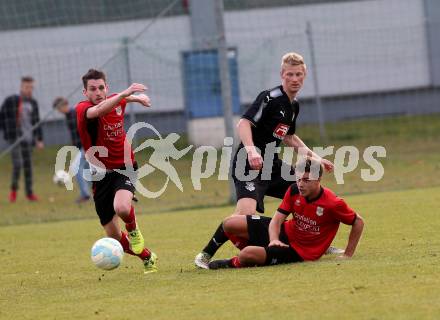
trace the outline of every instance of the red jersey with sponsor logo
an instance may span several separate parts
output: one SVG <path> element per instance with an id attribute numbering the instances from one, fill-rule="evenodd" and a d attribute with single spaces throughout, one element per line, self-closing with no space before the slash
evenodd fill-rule
<path id="1" fill-rule="evenodd" d="M 105 169 L 117 169 L 125 166 L 124 157 L 124 143 L 126 135 L 124 127 L 124 116 L 126 104 L 126 100 L 124 99 L 110 112 L 103 116 L 91 119 L 87 119 L 86 114 L 87 109 L 94 106 L 90 101 L 83 101 L 77 104 L 76 108 L 77 116 L 77 126 L 82 145 L 86 151 L 93 146 L 104 146 L 108 151 L 107 157 L 101 156 L 95 151 L 94 156 L 105 165 Z M 126 151 L 130 154 L 129 158 L 133 165 L 134 155 L 131 146 L 128 147 L 131 149 Z M 108 98 L 115 96 L 111 94 Z"/>
<path id="2" fill-rule="evenodd" d="M 293 214 L 293 218 L 284 222 L 284 229 L 288 237 L 290 246 L 305 260 L 317 260 L 322 256 L 331 244 L 338 230 L 340 222 L 345 224 L 352 225 L 356 218 L 356 213 L 347 205 L 343 199 L 339 198 L 330 190 L 326 188 L 322 188 L 318 198 L 309 202 L 304 197 L 300 195 L 296 186 L 292 185 L 287 191 L 278 211 L 286 215 Z"/>

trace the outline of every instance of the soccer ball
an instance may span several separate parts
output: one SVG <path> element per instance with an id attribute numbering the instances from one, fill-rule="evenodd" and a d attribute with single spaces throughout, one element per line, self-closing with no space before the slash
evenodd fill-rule
<path id="1" fill-rule="evenodd" d="M 65 185 L 69 181 L 71 177 L 70 177 L 69 173 L 63 170 L 57 170 L 53 177 L 53 182 L 58 185 Z"/>
<path id="2" fill-rule="evenodd" d="M 121 263 L 123 259 L 124 252 L 120 242 L 112 238 L 103 238 L 95 242 L 91 250 L 91 258 L 93 263 L 99 268 L 105 270 L 112 270 L 118 267 Z"/>

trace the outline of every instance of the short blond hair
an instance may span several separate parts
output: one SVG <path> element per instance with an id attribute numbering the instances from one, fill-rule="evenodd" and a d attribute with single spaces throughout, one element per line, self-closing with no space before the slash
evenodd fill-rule
<path id="1" fill-rule="evenodd" d="M 293 66 L 302 65 L 304 66 L 304 69 L 306 69 L 306 65 L 303 58 L 300 54 L 293 52 L 289 52 L 285 54 L 284 54 L 281 60 L 281 68 L 283 69 L 285 65 L 289 65 Z"/>

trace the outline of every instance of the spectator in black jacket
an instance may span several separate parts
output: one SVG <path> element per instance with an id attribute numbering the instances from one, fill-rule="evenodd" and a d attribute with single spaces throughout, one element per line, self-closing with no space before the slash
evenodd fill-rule
<path id="1" fill-rule="evenodd" d="M 53 103 L 53 107 L 61 113 L 65 115 L 66 119 L 66 123 L 70 133 L 72 145 L 77 147 L 80 150 L 77 154 L 75 158 L 72 162 L 72 166 L 77 167 L 78 169 L 76 177 L 80 192 L 80 195 L 75 202 L 79 203 L 88 201 L 90 199 L 89 184 L 84 178 L 84 170 L 88 170 L 89 167 L 85 157 L 84 149 L 82 147 L 77 128 L 77 120 L 76 109 L 69 107 L 68 100 L 63 97 L 57 97 Z M 73 170 L 74 173 L 76 170 Z"/>
<path id="2" fill-rule="evenodd" d="M 12 163 L 13 169 L 12 174 L 11 189 L 9 197 L 10 202 L 16 202 L 18 185 L 21 169 L 23 166 L 25 177 L 25 186 L 26 196 L 29 201 L 37 201 L 38 199 L 34 193 L 32 187 L 33 182 L 32 177 L 32 151 L 34 144 L 40 149 L 44 148 L 42 130 L 38 124 L 40 120 L 39 116 L 38 103 L 33 97 L 34 80 L 31 76 L 21 78 L 20 95 L 12 95 L 6 98 L 3 103 L 0 110 L 0 127 L 3 131 L 5 140 L 11 145 L 15 144 L 11 151 Z"/>

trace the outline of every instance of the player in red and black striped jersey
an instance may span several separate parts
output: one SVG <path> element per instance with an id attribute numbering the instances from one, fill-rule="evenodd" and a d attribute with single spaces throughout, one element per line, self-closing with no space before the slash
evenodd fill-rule
<path id="1" fill-rule="evenodd" d="M 82 145 L 86 153 L 86 157 L 91 167 L 91 171 L 105 173 L 104 177 L 98 181 L 93 181 L 93 197 L 97 214 L 107 235 L 119 241 L 126 252 L 142 259 L 146 273 L 157 271 L 156 260 L 156 255 L 144 247 L 144 239 L 137 225 L 134 208 L 132 204 L 135 188 L 133 180 L 115 169 L 126 170 L 136 168 L 132 147 L 126 143 L 126 133 L 124 127 L 124 116 L 127 103 L 136 102 L 148 108 L 151 104 L 149 97 L 144 94 L 133 95 L 145 91 L 146 87 L 142 84 L 134 83 L 127 89 L 119 93 L 107 96 L 108 90 L 105 74 L 98 70 L 91 69 L 82 77 L 84 88 L 83 92 L 87 99 L 76 106 L 77 116 L 77 126 Z M 128 233 L 122 232 L 119 226 L 119 217 L 124 221 Z"/>
<path id="2" fill-rule="evenodd" d="M 230 238 L 241 250 L 238 256 L 227 260 L 214 260 L 209 263 L 209 268 L 214 269 L 234 267 L 248 267 L 317 260 L 326 252 L 335 236 L 341 223 L 352 226 L 345 252 L 341 257 L 348 258 L 353 256 L 363 230 L 364 224 L 362 218 L 358 215 L 347 205 L 343 199 L 339 198 L 330 190 L 321 186 L 320 181 L 323 169 L 317 160 L 306 159 L 299 162 L 296 169 L 297 183 L 292 185 L 287 191 L 281 204 L 272 219 L 258 216 L 231 216 L 223 221 L 223 228 Z M 290 220 L 286 220 L 290 214 L 294 215 Z"/>
<path id="3" fill-rule="evenodd" d="M 303 152 L 308 155 L 321 160 L 327 171 L 333 171 L 333 164 L 329 161 L 321 158 L 311 150 L 307 146 L 296 134 L 296 122 L 300 109 L 296 96 L 301 89 L 305 78 L 307 69 L 302 56 L 296 53 L 292 52 L 283 55 L 280 74 L 282 82 L 280 86 L 261 92 L 251 106 L 243 115 L 237 127 L 241 143 L 234 157 L 232 171 L 236 192 L 237 203 L 234 215 L 253 215 L 257 212 L 264 213 L 264 196 L 269 196 L 282 199 L 287 189 L 294 181 L 285 180 L 282 174 L 283 170 L 293 176 L 293 168 L 278 158 L 278 154 L 274 152 L 272 161 L 264 160 L 270 149 L 275 150 L 282 142 L 289 147 L 293 148 L 298 153 Z M 202 268 L 208 268 L 208 263 L 216 252 L 228 239 L 221 224 L 206 246 L 195 258 L 195 266 Z M 247 179 L 251 170 L 258 170 L 258 175 L 252 179 Z"/>

